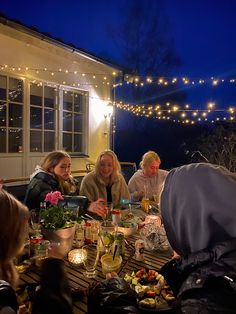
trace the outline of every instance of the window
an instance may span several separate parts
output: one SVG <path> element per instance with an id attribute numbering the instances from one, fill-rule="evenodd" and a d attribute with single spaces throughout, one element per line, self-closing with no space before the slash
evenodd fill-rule
<path id="1" fill-rule="evenodd" d="M 23 144 L 23 82 L 21 79 L 3 76 L 0 75 L 0 153 L 15 153 L 22 152 Z"/>
<path id="2" fill-rule="evenodd" d="M 69 152 L 74 153 L 81 153 L 79 154 L 85 153 L 85 123 L 86 109 L 87 93 L 80 92 L 74 91 L 63 91 L 63 108 L 62 143 L 63 149 Z"/>
<path id="3" fill-rule="evenodd" d="M 0 75 L 0 153 L 23 153 L 23 148 L 27 149 L 23 144 L 23 129 L 26 135 L 29 135 L 29 151 L 33 153 L 36 152 L 50 152 L 56 149 L 63 149 L 74 155 L 86 155 L 87 127 L 86 123 L 87 119 L 87 105 L 88 93 L 82 91 L 72 90 L 60 90 L 58 86 L 50 86 L 46 83 L 37 83 L 13 77 Z M 29 94 L 24 97 L 23 90 L 29 82 Z M 28 119 L 23 121 L 24 114 Z"/>
<path id="4" fill-rule="evenodd" d="M 56 92 L 55 88 L 41 84 L 37 84 L 31 83 L 30 88 L 30 152 L 49 152 L 55 150 L 56 118 L 55 120 L 56 113 Z"/>

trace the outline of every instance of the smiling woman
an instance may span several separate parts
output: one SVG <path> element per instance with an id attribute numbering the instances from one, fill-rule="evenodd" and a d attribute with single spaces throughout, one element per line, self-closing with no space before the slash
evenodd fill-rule
<path id="1" fill-rule="evenodd" d="M 130 197 L 127 185 L 121 171 L 120 165 L 118 159 L 116 155 L 112 150 L 106 150 L 101 152 L 96 161 L 95 165 L 95 169 L 84 177 L 81 183 L 80 195 L 85 195 L 91 202 L 99 200 L 95 206 L 101 206 L 101 202 L 107 201 L 108 202 L 112 202 L 114 206 L 119 205 L 122 198 L 129 199 Z"/>

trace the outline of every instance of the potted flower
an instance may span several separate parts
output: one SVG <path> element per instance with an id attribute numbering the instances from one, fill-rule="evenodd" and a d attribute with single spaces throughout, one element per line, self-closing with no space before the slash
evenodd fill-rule
<path id="1" fill-rule="evenodd" d="M 76 224 L 77 222 L 81 221 L 81 218 L 76 216 L 73 212 L 73 209 L 65 208 L 61 207 L 59 201 L 64 199 L 59 191 L 54 191 L 56 192 L 51 192 L 46 195 L 45 200 L 46 204 L 50 204 L 44 209 L 42 209 L 40 213 L 41 219 L 42 235 L 47 239 L 58 244 L 58 253 L 64 257 L 72 247 L 75 232 Z"/>

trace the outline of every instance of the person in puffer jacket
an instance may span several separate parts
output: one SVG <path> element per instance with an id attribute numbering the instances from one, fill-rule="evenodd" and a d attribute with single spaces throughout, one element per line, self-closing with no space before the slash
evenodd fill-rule
<path id="1" fill-rule="evenodd" d="M 163 221 L 169 242 L 173 249 L 180 255 L 163 266 L 161 271 L 176 296 L 178 312 L 189 314 L 201 313 L 205 314 L 214 313 L 236 313 L 236 173 L 232 173 L 221 166 L 203 163 L 196 163 L 179 167 L 171 170 L 166 178 L 164 188 L 162 192 L 160 205 Z"/>

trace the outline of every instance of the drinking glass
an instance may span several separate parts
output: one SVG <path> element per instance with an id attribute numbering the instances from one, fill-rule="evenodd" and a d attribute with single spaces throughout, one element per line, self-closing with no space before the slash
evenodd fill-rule
<path id="1" fill-rule="evenodd" d="M 115 230 L 115 226 L 112 221 L 105 221 L 107 222 L 102 222 L 101 225 L 99 235 L 99 242 L 98 240 L 99 251 L 102 252 L 105 250 L 105 253 L 108 253 L 114 241 L 114 237 L 113 233 Z"/>
<path id="2" fill-rule="evenodd" d="M 32 229 L 35 231 L 36 235 L 40 234 L 41 229 L 40 220 L 40 211 L 36 210 L 31 210 L 30 213 L 30 220 Z"/>
<path id="3" fill-rule="evenodd" d="M 104 220 L 105 222 L 111 220 L 111 212 L 113 209 L 113 203 L 111 202 L 104 202 L 104 206 L 106 210 L 106 216 Z"/>
<path id="4" fill-rule="evenodd" d="M 93 244 L 89 244 L 82 247 L 82 249 L 84 258 L 83 262 L 85 269 L 84 276 L 88 278 L 92 278 L 96 277 L 97 272 L 96 270 L 96 266 L 99 260 L 99 254 L 98 250 L 97 245 Z"/>

